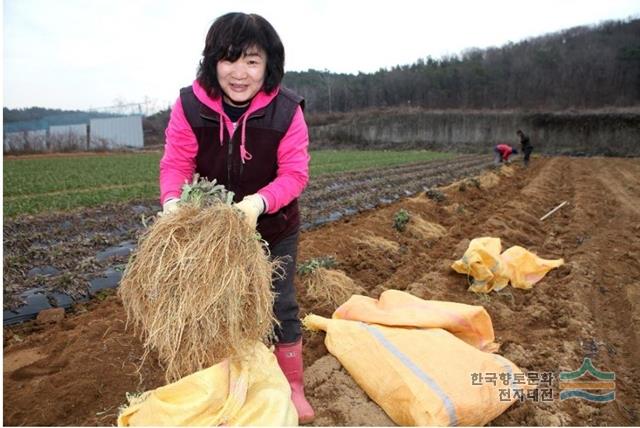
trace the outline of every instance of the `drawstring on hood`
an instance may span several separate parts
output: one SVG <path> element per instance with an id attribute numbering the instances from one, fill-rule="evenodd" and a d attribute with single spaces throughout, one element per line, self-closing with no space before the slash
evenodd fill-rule
<path id="1" fill-rule="evenodd" d="M 241 123 L 241 135 L 240 154 L 242 163 L 244 164 L 246 160 L 252 160 L 252 155 L 246 149 L 246 125 L 249 114 L 246 114 L 240 119 Z M 219 127 L 219 142 L 221 146 L 223 145 L 225 122 L 223 114 L 219 113 L 220 126 Z"/>
<path id="2" fill-rule="evenodd" d="M 241 134 L 241 141 L 240 150 L 241 160 L 244 165 L 245 160 L 250 160 L 252 159 L 252 155 L 247 151 L 245 146 L 246 138 L 246 123 L 249 115 L 245 114 L 243 119 L 242 117 Z"/>
<path id="3" fill-rule="evenodd" d="M 221 147 L 223 145 L 224 133 L 224 128 L 225 124 L 223 115 L 221 114 L 223 113 L 219 113 L 219 119 L 220 123 L 219 130 L 219 142 Z"/>

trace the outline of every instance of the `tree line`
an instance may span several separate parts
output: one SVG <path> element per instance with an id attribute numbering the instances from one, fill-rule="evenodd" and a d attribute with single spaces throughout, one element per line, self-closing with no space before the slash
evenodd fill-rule
<path id="1" fill-rule="evenodd" d="M 113 117 L 118 115 L 111 113 L 89 112 L 77 110 L 65 110 L 40 107 L 33 107 L 14 109 L 3 107 L 3 122 L 8 123 L 37 120 L 50 117 L 60 118 L 62 120 L 75 120 L 83 122 L 92 118 L 107 117 Z"/>
<path id="2" fill-rule="evenodd" d="M 306 98 L 308 112 L 344 112 L 367 108 L 397 106 L 414 106 L 435 109 L 528 109 L 551 110 L 571 108 L 598 108 L 606 106 L 627 106 L 640 104 L 640 18 L 622 21 L 610 21 L 594 26 L 581 26 L 503 46 L 484 49 L 468 49 L 460 54 L 436 59 L 429 57 L 421 59 L 410 65 L 401 65 L 371 73 L 339 74 L 326 71 L 287 72 L 283 83 Z"/>
<path id="3" fill-rule="evenodd" d="M 620 21 L 610 21 L 594 26 L 581 26 L 503 46 L 484 49 L 469 49 L 459 54 L 436 59 L 428 57 L 409 65 L 400 65 L 372 73 L 344 74 L 315 70 L 300 72 L 289 71 L 285 75 L 284 84 L 306 98 L 306 113 L 345 112 L 370 108 L 397 106 L 421 107 L 431 109 L 522 109 L 547 110 L 634 106 L 640 105 L 640 18 Z M 8 123 L 30 121 L 34 127 L 46 118 L 52 124 L 67 124 L 79 119 L 87 122 L 89 117 L 108 117 L 110 114 L 70 111 L 33 107 L 24 109 L 2 109 L 6 132 Z M 144 118 L 145 132 L 152 134 L 165 127 L 168 120 L 168 109 Z"/>

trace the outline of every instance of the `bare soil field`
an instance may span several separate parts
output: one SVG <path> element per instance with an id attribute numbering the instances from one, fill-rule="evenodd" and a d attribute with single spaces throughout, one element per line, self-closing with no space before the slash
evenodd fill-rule
<path id="1" fill-rule="evenodd" d="M 41 215 L 28 215 L 13 219 L 5 219 L 3 226 L 4 297 L 3 301 L 4 309 L 14 309 L 25 302 L 25 295 L 46 306 L 45 301 L 67 303 L 71 300 L 60 293 L 80 301 L 93 291 L 90 284 L 100 284 L 102 277 L 116 278 L 115 273 L 122 269 L 143 225 L 143 218 L 150 219 L 161 209 L 156 201 L 143 200 L 125 204 L 108 204 L 98 207 Z M 322 175 L 310 183 L 300 200 L 303 229 L 309 229 L 361 211 L 378 207 L 433 186 L 450 182 L 455 179 L 476 173 L 491 164 L 490 159 L 476 156 L 460 156 L 454 159 L 417 162 L 413 164 L 347 173 Z"/>
<path id="2" fill-rule="evenodd" d="M 425 299 L 443 300 L 484 306 L 492 318 L 500 353 L 526 371 L 545 373 L 577 370 L 587 356 L 600 371 L 615 372 L 616 399 L 608 403 L 594 403 L 579 399 L 559 400 L 557 378 L 552 381 L 554 401 L 518 401 L 491 425 L 640 425 L 640 342 L 640 159 L 558 157 L 535 159 L 527 170 L 518 165 L 503 170 L 483 170 L 488 160 L 461 159 L 441 168 L 438 164 L 398 170 L 399 181 L 384 181 L 387 170 L 359 179 L 357 175 L 312 183 L 301 201 L 307 229 L 301 236 L 298 262 L 314 257 L 333 256 L 342 270 L 373 298 L 389 288 L 403 290 Z M 119 407 L 126 402 L 125 394 L 151 389 L 163 384 L 163 373 L 153 356 L 140 367 L 142 346 L 132 332 L 125 329 L 125 317 L 118 297 L 104 293 L 99 298 L 75 306 L 62 322 L 47 325 L 30 322 L 4 328 L 3 425 L 114 425 Z M 5 224 L 5 282 L 13 280 L 15 290 L 5 290 L 5 300 L 26 287 L 26 269 L 46 262 L 73 273 L 65 281 L 51 282 L 44 286 L 71 291 L 86 272 L 97 272 L 106 266 L 95 261 L 95 252 L 124 239 L 135 239 L 140 214 L 153 212 L 154 206 L 137 202 L 126 207 L 93 209 L 71 214 L 34 217 Z M 306 391 L 318 415 L 313 425 L 365 426 L 393 424 L 382 410 L 367 397 L 324 346 L 324 334 L 305 332 Z M 467 291 L 467 277 L 452 272 L 450 264 L 462 256 L 470 239 L 482 236 L 501 237 L 504 248 L 518 244 L 545 258 L 564 258 L 567 264 L 551 272 L 531 290 L 508 289 L 488 295 L 477 295 Z M 394 214 L 401 208 L 409 211 L 412 221 L 425 220 L 445 227 L 444 237 L 427 239 L 409 230 L 401 233 L 392 227 Z M 298 280 L 301 312 L 330 316 L 330 310 L 315 307 Z M 390 202 L 397 197 L 457 180 L 436 192 L 424 192 Z M 569 203 L 542 222 L 538 219 L 564 200 Z M 393 243 L 385 249 L 374 242 Z M 127 261 L 116 257 L 108 263 Z"/>

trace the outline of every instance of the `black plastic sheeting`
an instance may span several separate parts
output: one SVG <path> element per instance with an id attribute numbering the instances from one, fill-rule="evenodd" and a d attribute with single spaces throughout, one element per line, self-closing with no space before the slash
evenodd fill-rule
<path id="1" fill-rule="evenodd" d="M 12 310 L 3 310 L 3 326 L 11 325 L 33 319 L 43 310 L 61 307 L 66 310 L 76 303 L 85 302 L 102 290 L 117 287 L 122 277 L 122 267 L 110 267 L 100 276 L 90 280 L 89 290 L 86 295 L 74 298 L 64 293 L 48 291 L 40 288 L 32 288 L 19 295 L 25 304 Z M 113 257 L 129 256 L 136 249 L 136 243 L 132 241 L 125 241 L 117 245 L 98 252 L 95 257 L 97 261 L 101 262 Z M 59 270 L 51 266 L 33 267 L 26 275 L 30 277 L 41 276 L 51 276 L 59 274 Z"/>
<path id="2" fill-rule="evenodd" d="M 25 302 L 25 304 L 13 310 L 3 310 L 3 326 L 13 325 L 36 318 L 39 312 L 43 310 L 60 307 L 67 309 L 76 303 L 86 302 L 102 290 L 117 287 L 122 277 L 122 269 L 108 268 L 101 276 L 90 280 L 90 286 L 87 295 L 74 298 L 65 293 L 48 291 L 40 288 L 32 288 L 20 294 L 20 296 Z"/>
<path id="3" fill-rule="evenodd" d="M 88 295 L 73 298 L 64 293 L 48 291 L 40 288 L 29 289 L 20 295 L 25 304 L 15 309 L 3 311 L 3 326 L 13 325 L 36 318 L 39 312 L 43 310 L 60 307 L 68 310 L 73 304 L 87 301 L 102 290 L 116 288 L 119 284 L 122 277 L 122 268 L 111 268 L 106 269 L 102 276 L 91 279 Z M 311 222 L 303 223 L 301 229 L 306 230 L 339 220 L 345 217 L 357 214 L 363 211 L 386 205 L 400 199 L 401 195 L 392 195 L 394 196 L 378 198 L 377 204 L 371 203 L 363 205 L 361 209 L 353 208 L 348 208 L 333 212 L 326 216 L 316 218 Z M 96 254 L 96 261 L 103 261 L 115 256 L 128 256 L 134 251 L 136 244 L 132 241 L 126 241 L 116 246 L 108 248 Z M 55 275 L 60 272 L 50 265 L 43 267 L 35 267 L 28 272 L 28 276 L 45 275 Z"/>

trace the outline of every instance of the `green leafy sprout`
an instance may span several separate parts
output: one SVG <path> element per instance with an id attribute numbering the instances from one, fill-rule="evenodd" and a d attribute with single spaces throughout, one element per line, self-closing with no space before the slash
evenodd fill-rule
<path id="1" fill-rule="evenodd" d="M 331 268 L 335 267 L 337 263 L 335 258 L 332 256 L 325 256 L 323 257 L 313 258 L 302 263 L 298 265 L 297 269 L 298 275 L 305 275 L 309 274 L 313 272 L 319 268 Z"/>
<path id="2" fill-rule="evenodd" d="M 194 174 L 192 182 L 183 185 L 180 201 L 183 203 L 189 202 L 199 207 L 205 206 L 215 202 L 221 201 L 230 206 L 233 202 L 234 192 L 228 191 L 223 184 L 218 184 L 214 178 L 211 182 L 205 178 L 201 178 L 198 174 Z"/>
<path id="3" fill-rule="evenodd" d="M 403 209 L 400 209 L 395 213 L 393 227 L 400 232 L 403 232 L 406 228 L 407 223 L 409 222 L 410 218 L 409 212 Z"/>

